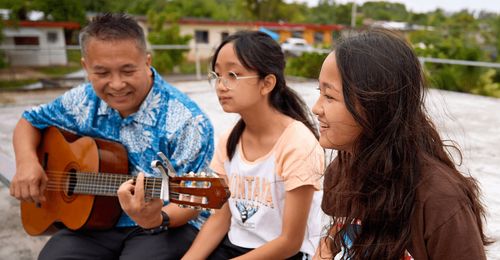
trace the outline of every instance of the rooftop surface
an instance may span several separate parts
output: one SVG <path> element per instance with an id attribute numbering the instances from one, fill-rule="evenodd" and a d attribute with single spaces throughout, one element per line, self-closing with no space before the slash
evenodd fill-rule
<path id="1" fill-rule="evenodd" d="M 491 98 L 453 92 L 430 90 L 426 100 L 429 111 L 444 139 L 453 139 L 461 146 L 464 156 L 462 171 L 467 172 L 479 180 L 483 191 L 483 200 L 488 212 L 486 228 L 488 234 L 496 240 L 500 240 L 500 105 L 500 99 Z M 0 259 L 36 259 L 40 250 L 48 237 L 31 237 L 26 234 L 21 226 L 19 212 L 19 202 L 11 197 L 7 187 L 0 183 L 0 253 Z M 34 105 L 48 102 L 64 91 L 60 89 L 53 90 L 14 92 L 0 92 L 0 154 L 8 158 L 13 158 L 11 139 L 13 128 L 24 110 Z M 214 92 L 205 81 L 175 82 L 177 87 L 186 93 L 201 106 L 211 119 L 214 125 L 216 138 L 234 124 L 238 117 L 233 114 L 225 114 L 220 107 Z M 318 96 L 316 88 L 317 83 L 311 82 L 295 82 L 290 84 L 306 101 L 310 107 Z M 487 248 L 488 259 L 500 259 L 500 241 Z"/>

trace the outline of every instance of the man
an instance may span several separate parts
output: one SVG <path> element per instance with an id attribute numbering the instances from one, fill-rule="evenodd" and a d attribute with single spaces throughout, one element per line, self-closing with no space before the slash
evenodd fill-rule
<path id="1" fill-rule="evenodd" d="M 135 175 L 142 171 L 147 176 L 159 175 L 150 166 L 151 161 L 157 159 L 156 152 L 161 151 L 168 156 L 177 172 L 199 172 L 206 168 L 213 153 L 213 127 L 204 113 L 185 95 L 165 82 L 151 66 L 151 56 L 147 53 L 144 34 L 139 25 L 130 17 L 120 14 L 106 14 L 95 17 L 81 32 L 80 39 L 82 50 L 82 66 L 86 71 L 90 82 L 76 87 L 50 103 L 33 108 L 25 112 L 15 128 L 13 139 L 16 162 L 16 172 L 11 185 L 10 194 L 18 199 L 33 202 L 45 202 L 43 193 L 47 185 L 47 178 L 37 158 L 36 150 L 41 138 L 41 130 L 49 126 L 54 126 L 80 135 L 106 139 L 122 143 L 128 151 L 130 172 Z M 144 175 L 140 173 L 136 184 L 131 181 L 124 183 L 118 191 L 121 207 L 127 214 L 121 216 L 114 229 L 103 231 L 90 230 L 76 231 L 62 229 L 51 238 L 40 253 L 40 259 L 179 259 L 189 247 L 205 217 L 190 209 L 184 209 L 172 204 L 163 205 L 161 200 L 144 201 L 142 192 Z"/>

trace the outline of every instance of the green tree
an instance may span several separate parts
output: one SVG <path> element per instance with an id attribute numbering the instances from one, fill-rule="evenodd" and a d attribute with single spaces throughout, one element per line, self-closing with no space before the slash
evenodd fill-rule
<path id="1" fill-rule="evenodd" d="M 342 4 L 336 3 L 335 0 L 320 0 L 317 6 L 311 8 L 308 19 L 309 22 L 323 24 L 337 24 L 350 25 L 351 21 L 352 9 L 352 3 Z"/>
<path id="2" fill-rule="evenodd" d="M 277 21 L 300 22 L 305 22 L 307 17 L 308 12 L 308 8 L 306 4 L 302 4 L 296 3 L 288 4 L 281 0 L 243 0 L 241 4 L 242 9 L 241 10 L 249 20 L 270 21 Z"/>
<path id="3" fill-rule="evenodd" d="M 153 45 L 169 44 L 176 45 L 184 45 L 188 43 L 192 36 L 181 36 L 178 24 L 175 22 L 178 20 L 167 12 L 156 13 L 151 11 L 148 15 L 148 20 L 151 26 L 151 30 L 148 35 L 148 41 Z M 180 64 L 183 60 L 183 53 L 188 50 L 156 50 L 153 54 L 153 64 L 160 73 L 167 73 L 171 72 L 175 66 Z M 168 26 L 165 26 L 166 22 L 169 22 Z"/>
<path id="4" fill-rule="evenodd" d="M 361 11 L 365 18 L 370 18 L 375 20 L 398 21 L 408 21 L 409 14 L 404 4 L 398 3 L 394 3 L 381 1 L 379 2 L 365 2 L 361 7 Z"/>
<path id="5" fill-rule="evenodd" d="M 83 24 L 86 22 L 85 13 L 83 6 L 80 1 L 66 0 L 32 0 L 32 6 L 33 10 L 43 11 L 45 20 L 60 21 L 74 21 Z"/>
<path id="6" fill-rule="evenodd" d="M 63 0 L 0 0 L 0 8 L 5 8 L 11 10 L 11 20 L 26 20 L 29 11 L 40 11 L 44 13 L 44 20 L 61 21 L 75 21 L 83 24 L 85 21 L 85 12 L 80 2 L 81 1 Z"/>
<path id="7" fill-rule="evenodd" d="M 283 0 L 244 0 L 243 3 L 245 12 L 251 20 L 274 21 L 278 20 L 280 15 L 279 14 L 279 5 L 284 4 Z"/>
<path id="8" fill-rule="evenodd" d="M 84 10 L 86 10 L 90 12 L 102 13 L 103 12 L 122 12 L 126 6 L 136 1 L 132 0 L 128 1 L 118 1 L 96 0 L 80 0 L 79 3 L 83 6 Z"/>
<path id="9" fill-rule="evenodd" d="M 321 24 L 328 24 L 335 23 L 335 12 L 336 4 L 334 0 L 319 0 L 317 6 L 311 8 L 308 19 L 309 22 Z"/>
<path id="10" fill-rule="evenodd" d="M 429 21 L 429 14 L 427 13 L 414 13 L 410 12 L 409 15 L 408 20 L 407 22 L 411 24 L 424 25 L 428 25 Z"/>
<path id="11" fill-rule="evenodd" d="M 279 21 L 283 21 L 295 23 L 300 23 L 309 22 L 308 19 L 310 9 L 306 4 L 292 3 L 290 4 L 282 4 L 278 6 L 278 11 L 279 9 L 278 16 L 276 17 Z"/>
<path id="12" fill-rule="evenodd" d="M 477 23 L 472 13 L 467 10 L 462 10 L 462 11 L 454 13 L 446 20 L 444 24 L 446 31 L 444 31 L 453 37 L 461 38 L 468 41 L 475 41 L 474 37 L 479 28 Z"/>
<path id="13" fill-rule="evenodd" d="M 7 9 L 11 11 L 10 17 L 9 19 L 14 21 L 19 20 L 26 20 L 28 11 L 32 10 L 31 5 L 32 5 L 32 1 L 24 0 L 0 0 L 0 8 L 5 9 Z"/>

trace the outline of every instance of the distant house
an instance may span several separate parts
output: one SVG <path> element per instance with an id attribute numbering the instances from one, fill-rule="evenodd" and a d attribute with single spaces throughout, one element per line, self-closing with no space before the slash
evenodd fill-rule
<path id="1" fill-rule="evenodd" d="M 379 21 L 368 19 L 367 18 L 364 22 L 365 25 L 375 28 L 383 28 L 401 32 L 409 32 L 418 30 L 422 30 L 433 31 L 434 27 L 430 26 L 426 26 L 404 22 L 390 21 Z"/>
<path id="2" fill-rule="evenodd" d="M 328 25 L 312 24 L 305 24 L 278 22 L 261 22 L 257 21 L 253 22 L 219 21 L 191 18 L 183 18 L 179 20 L 180 32 L 181 35 L 192 35 L 193 39 L 190 42 L 191 51 L 188 56 L 192 59 L 195 54 L 193 50 L 195 44 L 200 49 L 198 55 L 202 58 L 208 58 L 212 53 L 214 48 L 226 37 L 230 34 L 243 30 L 256 30 L 263 29 L 267 31 L 271 31 L 279 35 L 279 42 L 282 42 L 292 37 L 305 39 L 309 44 L 316 45 L 331 45 L 334 33 L 342 30 L 343 26 L 332 24 Z"/>
<path id="3" fill-rule="evenodd" d="M 16 23 L 10 23 L 7 21 L 4 25 L 3 32 L 4 38 L 0 46 L 4 51 L 10 65 L 15 66 L 38 66 L 67 65 L 66 45 L 64 29 L 68 29 L 72 30 L 81 28 L 79 23 L 73 22 L 32 21 L 20 21 Z"/>
<path id="4" fill-rule="evenodd" d="M 333 34 L 342 30 L 343 26 L 332 24 L 328 25 L 312 24 L 303 24 L 279 22 L 259 22 L 215 21 L 210 19 L 190 18 L 183 18 L 178 21 L 181 35 L 190 35 L 194 38 L 189 42 L 190 50 L 188 57 L 189 60 L 194 60 L 196 55 L 202 59 L 208 58 L 212 55 L 214 50 L 221 42 L 227 36 L 238 31 L 247 30 L 258 30 L 265 31 L 277 37 L 280 43 L 291 37 L 305 39 L 310 45 L 324 45 L 331 46 L 333 39 Z M 145 28 L 147 28 L 145 17 L 137 17 L 139 22 Z M 198 52 L 195 52 L 195 46 Z"/>

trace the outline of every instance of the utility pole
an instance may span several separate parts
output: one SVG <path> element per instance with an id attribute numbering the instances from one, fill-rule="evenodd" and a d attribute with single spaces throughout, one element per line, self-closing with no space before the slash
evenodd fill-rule
<path id="1" fill-rule="evenodd" d="M 356 24 L 356 20 L 357 6 L 355 1 L 352 2 L 352 6 L 351 11 L 352 9 L 351 18 L 351 27 L 354 28 L 355 28 Z"/>

